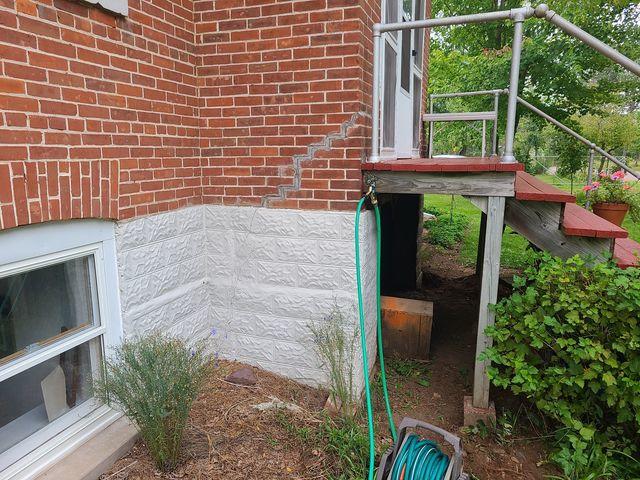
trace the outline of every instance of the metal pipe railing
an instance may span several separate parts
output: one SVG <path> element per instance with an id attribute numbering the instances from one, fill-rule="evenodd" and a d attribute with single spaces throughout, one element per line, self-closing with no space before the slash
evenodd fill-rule
<path id="1" fill-rule="evenodd" d="M 386 24 L 378 23 L 373 25 L 374 48 L 373 55 L 373 91 L 371 151 L 368 161 L 375 162 L 380 160 L 380 64 L 382 33 L 411 29 L 484 23 L 510 20 L 514 21 L 514 38 L 512 46 L 512 61 L 510 75 L 509 96 L 503 162 L 516 162 L 513 147 L 515 136 L 516 111 L 518 102 L 518 87 L 522 42 L 523 22 L 530 17 L 545 19 L 569 35 L 579 40 L 636 75 L 640 77 L 640 65 L 585 31 L 558 15 L 545 4 L 541 4 L 534 9 L 530 7 L 523 7 L 509 10 L 458 16 Z M 595 147 L 596 151 L 638 178 L 637 174 L 629 170 L 623 163 L 603 150 Z M 495 91 L 482 91 L 477 94 L 490 93 Z"/>
<path id="2" fill-rule="evenodd" d="M 504 154 L 502 160 L 505 163 L 513 163 L 517 162 L 514 153 L 514 147 L 516 123 L 516 115 L 519 79 L 520 63 L 522 48 L 524 15 L 519 14 L 514 20 L 514 33 L 512 47 L 512 54 L 510 74 L 510 79 L 505 136 L 505 145 Z"/>
<path id="3" fill-rule="evenodd" d="M 531 104 L 520 97 L 516 97 L 518 102 L 542 118 L 548 121 L 564 132 L 568 134 L 587 146 L 592 150 L 608 159 L 618 166 L 638 179 L 640 179 L 640 174 L 632 170 L 621 161 L 603 149 L 551 116 Z"/>
<path id="4" fill-rule="evenodd" d="M 509 10 L 450 17 L 438 18 L 385 24 L 377 23 L 373 25 L 373 39 L 374 43 L 373 60 L 374 65 L 373 92 L 371 149 L 369 162 L 377 162 L 380 158 L 380 70 L 380 60 L 382 37 L 382 33 L 411 29 L 440 27 L 446 26 L 485 23 L 497 21 L 501 21 L 523 17 L 528 18 L 533 16 L 535 10 L 530 7 L 524 7 Z"/>
<path id="5" fill-rule="evenodd" d="M 541 4 L 534 10 L 536 18 L 542 18 L 553 24 L 569 35 L 574 37 L 615 62 L 636 75 L 640 77 L 640 65 L 622 54 L 610 46 L 565 19 L 552 10 L 545 4 Z"/>

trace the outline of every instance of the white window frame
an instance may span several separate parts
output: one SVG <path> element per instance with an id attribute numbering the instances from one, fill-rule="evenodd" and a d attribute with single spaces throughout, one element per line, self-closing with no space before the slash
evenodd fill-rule
<path id="1" fill-rule="evenodd" d="M 106 10 L 124 16 L 128 16 L 128 0 L 84 0 L 91 4 L 99 5 Z"/>
<path id="2" fill-rule="evenodd" d="M 97 306 L 100 323 L 80 331 L 49 346 L 13 360 L 0 368 L 0 382 L 74 347 L 96 338 L 101 339 L 101 356 L 120 343 L 122 336 L 114 224 L 108 221 L 92 220 L 76 220 L 22 227 L 0 233 L 0 278 L 87 256 L 93 257 Z M 95 399 L 90 399 L 26 438 L 0 455 L 0 480 L 33 478 L 98 431 L 117 419 L 121 414 L 104 405 L 100 405 Z"/>

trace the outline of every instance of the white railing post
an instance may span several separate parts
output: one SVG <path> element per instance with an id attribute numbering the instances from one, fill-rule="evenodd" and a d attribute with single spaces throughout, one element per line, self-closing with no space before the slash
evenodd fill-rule
<path id="1" fill-rule="evenodd" d="M 590 149 L 588 168 L 587 180 L 587 184 L 589 187 L 592 183 L 593 171 L 593 167 L 595 151 L 595 147 L 593 144 Z M 587 209 L 590 207 L 590 202 L 589 195 L 590 197 L 590 192 L 588 189 L 585 193 L 586 200 L 585 205 Z"/>
<path id="2" fill-rule="evenodd" d="M 434 124 L 432 120 L 429 120 L 429 140 L 428 147 L 427 158 L 432 158 L 433 148 Z M 434 100 L 433 95 L 431 95 L 429 101 L 429 110 L 430 114 L 433 114 L 434 108 L 433 109 L 433 104 Z"/>
<path id="3" fill-rule="evenodd" d="M 494 93 L 494 103 L 495 119 L 493 123 L 492 136 L 492 156 L 497 156 L 497 148 L 498 150 L 497 141 L 498 123 L 499 101 L 499 97 L 500 93 Z"/>
<path id="4" fill-rule="evenodd" d="M 517 161 L 514 154 L 514 145 L 516 121 L 516 116 L 518 92 L 520 64 L 523 35 L 523 24 L 526 17 L 521 12 L 517 12 L 513 19 L 514 23 L 514 34 L 512 46 L 512 53 L 508 99 L 508 105 L 505 138 L 505 149 L 502 161 L 506 163 L 513 163 Z"/>
<path id="5" fill-rule="evenodd" d="M 380 51 L 382 38 L 380 28 L 380 24 L 374 24 L 373 29 L 373 73 L 372 86 L 373 90 L 372 95 L 372 121 L 371 144 L 371 150 L 369 158 L 369 162 L 376 162 L 380 160 L 380 66 Z"/>

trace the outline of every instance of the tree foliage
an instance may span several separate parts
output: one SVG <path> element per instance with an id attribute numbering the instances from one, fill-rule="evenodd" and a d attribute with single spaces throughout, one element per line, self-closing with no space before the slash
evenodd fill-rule
<path id="1" fill-rule="evenodd" d="M 532 19 L 525 22 L 524 41 L 521 63 L 519 90 L 522 96 L 539 108 L 562 121 L 575 115 L 600 114 L 604 107 L 625 105 L 634 107 L 640 97 L 640 90 L 637 78 L 581 42 L 565 34 L 548 22 Z M 432 31 L 429 93 L 504 88 L 508 87 L 513 27 L 508 23 L 497 22 L 484 24 L 449 27 Z M 633 59 L 640 59 L 640 8 L 638 3 L 628 0 L 555 0 L 550 6 L 559 14 Z M 518 0 L 433 0 L 433 16 L 460 15 L 519 7 L 523 4 Z M 462 102 L 458 99 L 443 101 L 435 109 L 457 110 L 464 103 L 464 108 L 470 110 L 491 109 L 491 98 L 469 98 Z M 447 128 L 448 135 L 443 135 L 444 150 L 455 148 L 455 137 L 459 140 L 470 133 L 460 126 Z M 501 132 L 506 115 L 506 97 L 501 102 Z M 518 121 L 528 111 L 518 108 Z"/>

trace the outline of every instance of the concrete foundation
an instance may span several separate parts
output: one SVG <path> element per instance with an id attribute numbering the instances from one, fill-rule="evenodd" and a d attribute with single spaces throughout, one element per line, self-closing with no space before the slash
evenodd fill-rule
<path id="1" fill-rule="evenodd" d="M 472 426 L 481 421 L 487 425 L 495 424 L 496 420 L 496 412 L 494 403 L 491 401 L 488 408 L 473 407 L 473 398 L 470 396 L 464 396 L 464 426 Z"/>
<path id="2" fill-rule="evenodd" d="M 205 339 L 215 353 L 222 357 L 242 361 L 311 385 L 326 385 L 327 378 L 314 351 L 309 328 L 310 322 L 321 320 L 335 305 L 339 306 L 352 329 L 358 326 L 353 232 L 354 212 L 327 212 L 208 205 L 198 206 L 122 222 L 118 225 L 116 239 L 118 254 L 123 321 L 125 337 L 158 329 L 190 340 Z M 370 364 L 375 361 L 375 221 L 372 212 L 363 212 L 360 239 Z M 358 389 L 363 387 L 361 354 L 358 347 L 354 361 L 355 384 Z"/>

